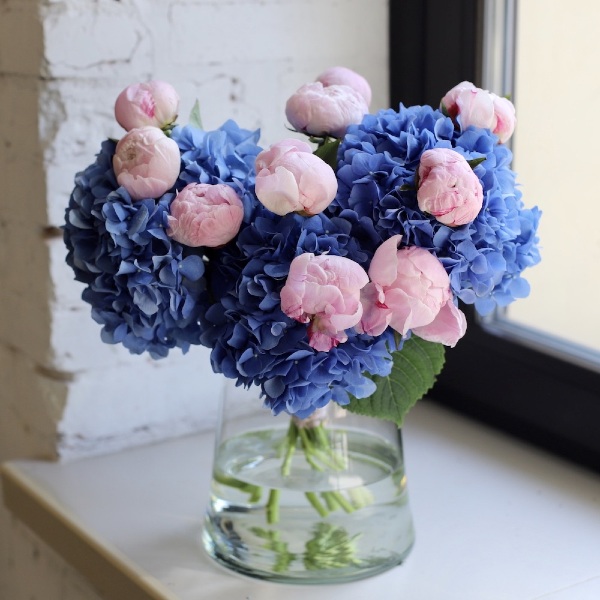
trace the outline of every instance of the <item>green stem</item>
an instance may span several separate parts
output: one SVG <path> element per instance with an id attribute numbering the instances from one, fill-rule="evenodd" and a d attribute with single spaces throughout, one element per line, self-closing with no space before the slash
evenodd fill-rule
<path id="1" fill-rule="evenodd" d="M 214 473 L 213 476 L 214 480 L 219 484 L 239 490 L 250 495 L 249 501 L 254 503 L 259 501 L 262 494 L 262 488 L 259 486 L 253 485 L 219 473 Z"/>
<path id="2" fill-rule="evenodd" d="M 320 471 L 324 470 L 322 466 L 315 460 L 315 457 L 318 453 L 313 445 L 308 432 L 307 428 L 300 427 L 299 431 L 306 460 L 315 470 Z"/>
<path id="3" fill-rule="evenodd" d="M 298 422 L 292 418 L 285 437 L 282 442 L 280 451 L 283 456 L 281 471 L 282 477 L 287 477 L 291 474 L 293 458 L 299 442 L 306 461 L 314 471 L 322 472 L 328 469 L 334 471 L 340 471 L 347 468 L 347 459 L 336 450 L 329 433 L 322 422 L 317 421 L 309 422 Z M 329 513 L 340 509 L 349 513 L 370 504 L 372 500 L 367 490 L 349 490 L 349 500 L 341 491 L 325 491 L 318 494 L 314 492 L 306 492 L 305 497 L 321 517 L 326 517 Z M 281 490 L 271 488 L 266 506 L 267 523 L 274 524 L 279 521 L 279 507 Z M 247 486 L 254 488 L 261 490 L 256 486 Z"/>
<path id="4" fill-rule="evenodd" d="M 336 499 L 334 493 L 326 491 L 321 493 L 321 495 L 325 502 L 329 511 L 332 512 L 340 508 L 341 508 Z"/>
<path id="5" fill-rule="evenodd" d="M 271 489 L 269 495 L 268 501 L 266 507 L 267 522 L 270 524 L 276 524 L 279 520 L 279 504 L 281 491 L 278 489 Z"/>
<path id="6" fill-rule="evenodd" d="M 291 463 L 296 447 L 296 441 L 298 437 L 298 428 L 292 419 L 286 436 L 286 450 L 281 470 L 281 473 L 284 477 L 289 475 L 291 470 Z"/>
<path id="7" fill-rule="evenodd" d="M 309 502 L 315 509 L 321 517 L 325 517 L 328 515 L 328 511 L 319 500 L 317 495 L 313 492 L 306 492 L 305 495 Z"/>
<path id="8" fill-rule="evenodd" d="M 352 513 L 355 509 L 349 501 L 345 498 L 341 492 L 329 492 L 334 495 L 336 501 L 346 513 Z"/>

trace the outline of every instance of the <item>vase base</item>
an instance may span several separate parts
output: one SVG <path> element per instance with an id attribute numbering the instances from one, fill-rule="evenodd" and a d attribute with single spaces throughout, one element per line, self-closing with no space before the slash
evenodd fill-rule
<path id="1" fill-rule="evenodd" d="M 230 523 L 218 524 L 210 523 L 207 518 L 202 535 L 203 545 L 209 556 L 221 566 L 244 576 L 277 583 L 304 585 L 337 584 L 346 583 L 371 577 L 389 570 L 402 564 L 409 554 L 412 548 L 414 537 L 408 546 L 404 543 L 404 553 L 387 557 L 387 559 L 375 559 L 362 563 L 330 568 L 293 570 L 287 567 L 278 569 L 277 565 L 281 558 L 275 550 L 270 557 L 261 552 L 259 556 L 249 556 L 248 549 L 240 541 L 234 530 L 226 531 Z M 273 568 L 261 568 L 255 564 L 265 565 L 265 560 L 267 565 L 273 565 Z"/>

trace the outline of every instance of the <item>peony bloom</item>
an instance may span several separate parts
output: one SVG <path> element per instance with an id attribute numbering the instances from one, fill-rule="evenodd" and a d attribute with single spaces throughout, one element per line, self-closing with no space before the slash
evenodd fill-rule
<path id="1" fill-rule="evenodd" d="M 443 224 L 454 227 L 473 221 L 481 209 L 483 202 L 483 189 L 480 181 L 464 157 L 454 150 L 445 148 L 435 148 L 422 153 L 418 174 L 418 183 L 417 198 L 419 207 L 422 211 L 432 215 Z"/>
<path id="2" fill-rule="evenodd" d="M 441 101 L 441 106 L 452 119 L 458 120 L 463 129 L 472 126 L 488 129 L 498 136 L 500 143 L 506 142 L 511 136 L 514 130 L 516 121 L 514 106 L 508 99 L 499 97 L 495 94 L 477 87 L 470 82 L 464 81 L 448 91 Z"/>
<path id="3" fill-rule="evenodd" d="M 237 194 L 230 186 L 223 184 L 212 185 L 200 183 L 187 185 L 176 197 L 171 204 L 168 219 L 169 229 L 167 233 L 173 239 L 187 246 L 196 247 L 200 246 L 217 247 L 224 245 L 236 236 L 240 228 L 242 222 L 244 211 L 243 203 Z"/>
<path id="4" fill-rule="evenodd" d="M 115 103 L 115 117 L 119 124 L 126 130 L 147 126 L 162 128 L 174 122 L 177 117 L 179 106 L 179 97 L 176 91 L 170 84 L 160 81 L 152 81 L 130 85 L 119 94 Z"/>
<path id="5" fill-rule="evenodd" d="M 372 91 L 368 81 L 362 76 L 349 68 L 337 66 L 328 69 L 317 77 L 316 81 L 320 82 L 326 87 L 333 85 L 345 85 L 350 87 L 357 91 L 364 99 L 367 105 L 370 105 L 372 97 Z"/>
<path id="6" fill-rule="evenodd" d="M 515 108 L 512 102 L 506 98 L 497 96 L 492 93 L 495 114 L 497 120 L 496 125 L 492 132 L 498 136 L 500 143 L 505 143 L 512 135 L 514 131 L 516 122 Z"/>
<path id="7" fill-rule="evenodd" d="M 439 260 L 425 249 L 414 246 L 397 249 L 401 236 L 395 235 L 382 244 L 376 251 L 369 269 L 370 282 L 363 290 L 361 298 L 363 305 L 363 315 L 358 330 L 373 336 L 381 335 L 388 325 L 405 336 L 410 330 L 421 338 L 454 347 L 466 330 L 466 320 L 462 312 L 454 305 L 448 275 Z"/>
<path id="8" fill-rule="evenodd" d="M 333 169 L 320 158 L 313 154 L 309 143 L 294 139 L 285 139 L 259 154 L 256 159 L 256 180 L 255 193 L 262 204 L 276 214 L 283 215 L 293 212 L 301 212 L 311 215 L 320 213 L 333 201 L 337 191 L 337 180 Z"/>
<path id="9" fill-rule="evenodd" d="M 329 85 L 325 87 L 320 81 L 303 85 L 286 103 L 286 117 L 295 129 L 312 135 L 323 136 L 343 137 L 349 125 L 361 122 L 364 115 L 368 113 L 368 104 L 360 93 L 347 85 Z"/>
<path id="10" fill-rule="evenodd" d="M 310 323 L 308 330 L 310 346 L 319 351 L 327 351 L 348 339 L 345 330 L 355 326 L 361 320 L 362 308 L 360 300 L 360 291 L 368 282 L 368 276 L 359 264 L 347 258 L 325 254 L 317 256 L 311 253 L 303 253 L 295 258 L 291 263 L 288 277 L 280 295 L 282 312 L 301 323 Z"/>
<path id="11" fill-rule="evenodd" d="M 146 198 L 158 198 L 174 185 L 180 173 L 180 155 L 179 148 L 176 142 L 164 134 L 159 128 L 149 126 L 131 130 L 118 142 L 113 159 L 113 166 L 118 183 L 125 188 L 133 200 L 138 200 Z"/>

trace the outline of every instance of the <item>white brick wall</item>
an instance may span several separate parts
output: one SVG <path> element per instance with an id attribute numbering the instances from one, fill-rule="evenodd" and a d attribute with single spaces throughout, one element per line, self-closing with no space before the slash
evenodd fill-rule
<path id="1" fill-rule="evenodd" d="M 356 69 L 369 79 L 374 90 L 373 110 L 387 105 L 387 0 L 94 0 L 6 0 L 0 1 L 0 306 L 2 310 L 0 321 L 0 460 L 23 456 L 59 456 L 70 459 L 191 431 L 214 423 L 216 400 L 223 381 L 210 372 L 206 349 L 196 348 L 184 357 L 177 350 L 163 362 L 129 355 L 124 349 L 101 344 L 98 327 L 89 317 L 89 307 L 80 300 L 81 288 L 64 262 L 65 250 L 57 229 L 62 223 L 74 173 L 91 162 L 103 138 L 122 135 L 111 114 L 115 97 L 128 83 L 153 78 L 169 80 L 182 95 L 181 122 L 185 122 L 196 97 L 200 100 L 205 128 L 214 128 L 230 117 L 246 128 L 261 127 L 265 146 L 286 135 L 284 107 L 287 96 L 327 67 L 339 64 Z M 73 600 L 94 597 L 82 591 L 74 575 L 46 550 L 34 551 L 35 543 L 0 510 L 0 597 L 15 600 Z M 25 574 L 34 569 L 47 583 L 36 586 Z M 40 569 L 39 552 L 46 556 Z M 1 587 L 8 580 L 9 594 Z"/>

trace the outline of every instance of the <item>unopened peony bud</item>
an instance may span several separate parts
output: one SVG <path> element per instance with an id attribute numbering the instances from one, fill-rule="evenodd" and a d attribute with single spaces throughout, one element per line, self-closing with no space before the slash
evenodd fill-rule
<path id="1" fill-rule="evenodd" d="M 154 126 L 162 129 L 174 122 L 177 116 L 179 107 L 179 97 L 176 91 L 170 84 L 160 81 L 152 81 L 130 85 L 121 92 L 115 103 L 115 117 L 119 124 L 128 131 L 132 129 L 147 126 Z"/>
<path id="2" fill-rule="evenodd" d="M 370 105 L 372 97 L 372 90 L 367 80 L 363 76 L 348 68 L 339 66 L 329 68 L 318 76 L 316 81 L 320 82 L 326 87 L 333 85 L 345 85 L 354 89 L 363 97 L 367 105 Z"/>
<path id="3" fill-rule="evenodd" d="M 223 184 L 214 184 L 188 184 L 176 197 L 171 204 L 168 220 L 169 227 L 168 236 L 187 246 L 196 247 L 200 246 L 217 247 L 224 245 L 236 236 L 241 226 L 244 210 L 243 203 L 237 194 L 230 186 Z"/>
<path id="4" fill-rule="evenodd" d="M 113 160 L 113 166 L 118 183 L 125 188 L 133 200 L 138 200 L 146 198 L 157 198 L 173 187 L 180 173 L 180 153 L 177 143 L 162 132 L 158 127 L 143 127 L 130 130 L 118 143 Z"/>
<path id="5" fill-rule="evenodd" d="M 418 205 L 421 210 L 432 215 L 443 224 L 454 227 L 468 223 L 474 220 L 482 208 L 483 198 L 483 189 L 481 183 L 464 157 L 454 150 L 443 148 L 435 148 L 425 151 L 422 155 L 418 171 L 419 183 L 417 194 Z"/>
<path id="6" fill-rule="evenodd" d="M 354 89 L 346 85 L 330 85 L 326 87 L 320 82 L 315 82 L 304 85 L 288 99 L 286 106 L 286 115 L 290 123 L 296 130 L 319 136 L 331 136 L 339 138 L 343 137 L 349 125 L 360 123 L 368 110 L 368 105 L 362 95 Z"/>
<path id="7" fill-rule="evenodd" d="M 368 276 L 360 265 L 347 258 L 331 255 L 315 255 L 311 253 L 305 253 L 298 256 L 292 261 L 286 283 L 281 292 L 281 309 L 288 316 L 302 323 L 310 323 L 308 330 L 309 345 L 319 351 L 327 351 L 348 339 L 345 330 L 356 325 L 360 320 L 362 313 L 360 298 L 360 291 L 368 282 Z"/>
<path id="8" fill-rule="evenodd" d="M 293 212 L 300 212 L 310 215 L 317 214 L 325 209 L 333 200 L 337 191 L 337 180 L 333 169 L 320 158 L 313 154 L 311 146 L 305 142 L 294 139 L 285 139 L 260 153 L 256 159 L 256 195 L 263 205 L 276 214 L 283 215 Z"/>
<path id="9" fill-rule="evenodd" d="M 500 143 L 506 142 L 511 136 L 514 130 L 516 121 L 514 105 L 508 99 L 499 97 L 495 94 L 477 87 L 470 82 L 464 81 L 448 91 L 441 101 L 441 106 L 447 113 L 451 117 L 458 122 L 463 130 L 471 126 L 489 129 L 493 133 L 498 136 Z"/>
<path id="10" fill-rule="evenodd" d="M 512 135 L 514 131 L 516 123 L 515 108 L 512 102 L 506 98 L 497 96 L 492 93 L 495 114 L 497 120 L 496 125 L 492 131 L 498 136 L 500 143 L 505 143 Z"/>

